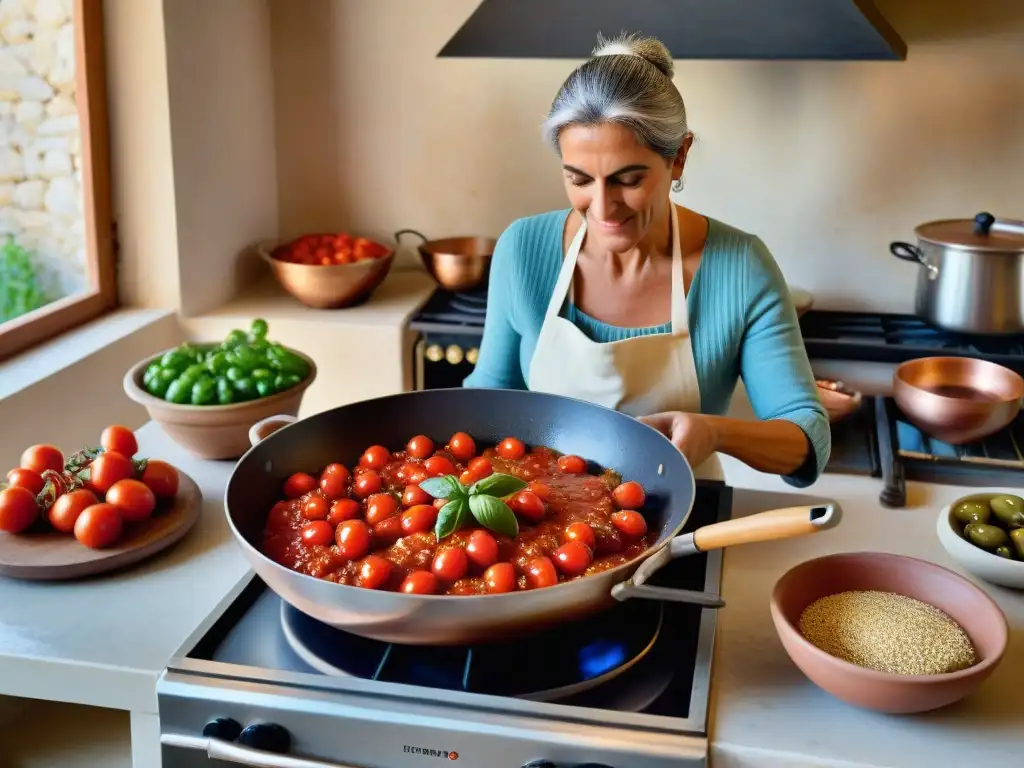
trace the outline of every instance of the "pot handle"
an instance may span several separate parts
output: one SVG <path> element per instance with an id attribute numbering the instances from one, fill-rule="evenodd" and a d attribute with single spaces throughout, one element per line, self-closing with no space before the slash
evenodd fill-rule
<path id="1" fill-rule="evenodd" d="M 264 439 L 278 430 L 290 424 L 297 422 L 298 418 L 294 416 L 283 414 L 279 414 L 262 419 L 251 426 L 249 430 L 248 435 L 251 446 L 255 446 Z"/>
<path id="2" fill-rule="evenodd" d="M 895 241 L 890 244 L 890 252 L 899 259 L 919 264 L 927 269 L 929 274 L 929 279 L 935 279 L 938 275 L 938 267 L 928 262 L 925 258 L 923 253 L 919 247 L 903 241 Z"/>
<path id="3" fill-rule="evenodd" d="M 418 231 L 413 229 L 402 229 L 395 232 L 393 237 L 397 245 L 401 246 L 401 236 L 408 234 L 421 238 L 423 242 L 421 245 L 425 245 L 428 241 L 428 238 Z"/>
<path id="4" fill-rule="evenodd" d="M 835 502 L 825 504 L 779 509 L 729 520 L 702 527 L 690 533 L 675 537 L 641 564 L 630 579 L 615 585 L 611 592 L 613 598 L 621 601 L 631 598 L 653 599 L 694 604 L 712 608 L 724 607 L 724 600 L 719 596 L 701 592 L 650 586 L 644 583 L 672 560 L 681 557 L 735 545 L 768 541 L 805 535 L 832 528 L 839 524 L 842 516 L 841 507 Z"/>

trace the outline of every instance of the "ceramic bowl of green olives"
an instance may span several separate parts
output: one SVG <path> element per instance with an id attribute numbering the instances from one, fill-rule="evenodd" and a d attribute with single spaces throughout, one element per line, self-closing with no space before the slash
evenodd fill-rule
<path id="1" fill-rule="evenodd" d="M 1009 491 L 996 489 L 986 492 L 982 491 L 960 498 L 942 510 L 937 521 L 937 533 L 940 541 L 949 554 L 969 572 L 989 582 L 1010 588 L 1024 589 L 1024 489 Z"/>

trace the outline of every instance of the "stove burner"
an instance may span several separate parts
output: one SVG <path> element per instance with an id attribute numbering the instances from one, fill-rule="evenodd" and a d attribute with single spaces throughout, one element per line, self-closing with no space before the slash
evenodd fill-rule
<path id="1" fill-rule="evenodd" d="M 500 643 L 463 647 L 404 646 L 373 641 L 325 625 L 281 601 L 281 622 L 287 642 L 304 662 L 324 674 L 356 677 L 543 701 L 550 701 L 579 694 L 614 679 L 642 660 L 654 646 L 662 627 L 663 609 L 657 601 L 633 600 L 583 621 L 561 625 L 535 635 Z"/>

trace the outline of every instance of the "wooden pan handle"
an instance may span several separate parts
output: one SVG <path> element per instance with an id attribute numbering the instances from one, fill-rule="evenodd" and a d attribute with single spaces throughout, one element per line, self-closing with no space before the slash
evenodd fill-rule
<path id="1" fill-rule="evenodd" d="M 819 505 L 796 507 L 774 510 L 701 527 L 693 532 L 693 542 L 697 550 L 702 552 L 742 544 L 768 541 L 805 535 L 834 527 L 841 519 L 841 510 L 837 504 L 828 503 Z"/>

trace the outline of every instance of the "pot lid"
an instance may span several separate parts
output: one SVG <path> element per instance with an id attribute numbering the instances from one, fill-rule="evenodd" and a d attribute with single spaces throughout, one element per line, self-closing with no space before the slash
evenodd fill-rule
<path id="1" fill-rule="evenodd" d="M 1001 252 L 1024 252 L 1024 222 L 1005 219 L 998 219 L 988 212 L 978 213 L 973 219 L 951 219 L 928 222 L 917 227 L 915 232 L 921 240 L 944 246 L 965 250 Z"/>

